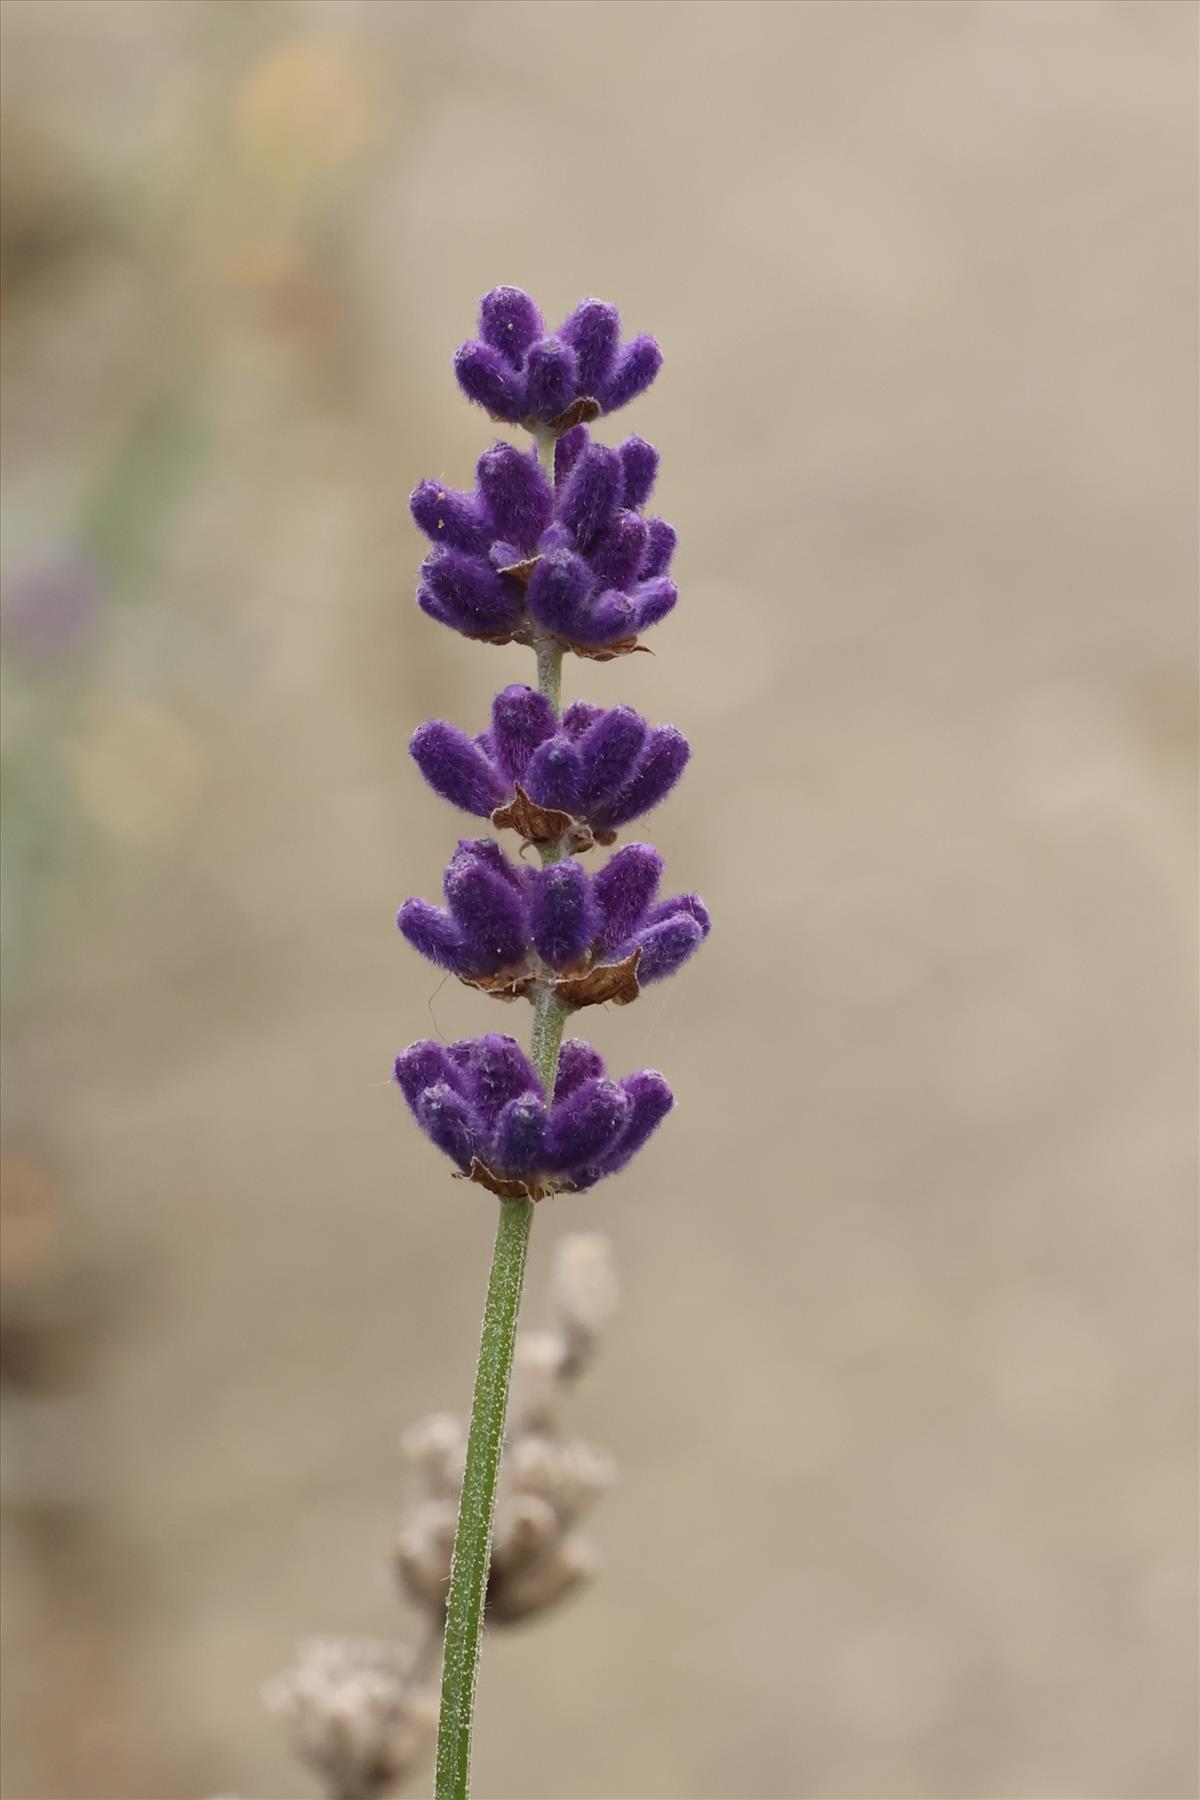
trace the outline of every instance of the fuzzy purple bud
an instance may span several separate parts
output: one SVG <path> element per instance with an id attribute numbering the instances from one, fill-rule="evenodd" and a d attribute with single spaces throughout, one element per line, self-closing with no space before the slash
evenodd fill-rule
<path id="1" fill-rule="evenodd" d="M 501 286 L 492 290 L 481 300 L 479 312 L 479 332 L 484 342 L 500 353 L 515 370 L 520 368 L 531 345 L 542 333 L 544 328 L 541 316 L 532 298 L 517 287 Z"/>
<path id="2" fill-rule="evenodd" d="M 505 797 L 505 785 L 482 750 L 456 728 L 440 720 L 431 720 L 420 726 L 410 742 L 410 751 L 425 779 L 437 794 L 465 812 L 487 818 Z"/>
<path id="3" fill-rule="evenodd" d="M 410 497 L 410 512 L 418 526 L 436 546 L 459 549 L 473 555 L 485 555 L 494 534 L 483 510 L 473 497 L 427 479 L 419 484 Z"/>
<path id="4" fill-rule="evenodd" d="M 589 554 L 589 562 L 598 585 L 602 588 L 627 589 L 634 585 L 645 558 L 648 546 L 648 533 L 646 523 L 635 511 L 618 511 Z"/>
<path id="5" fill-rule="evenodd" d="M 685 913 L 680 913 L 638 933 L 632 941 L 641 952 L 638 964 L 638 982 L 644 986 L 674 973 L 700 945 L 705 934 L 696 920 Z"/>
<path id="6" fill-rule="evenodd" d="M 596 1174 L 603 1175 L 614 1173 L 625 1166 L 644 1145 L 674 1105 L 673 1095 L 665 1079 L 657 1071 L 649 1070 L 626 1077 L 620 1085 L 631 1103 L 625 1126 L 615 1147 L 602 1161 Z"/>
<path id="7" fill-rule="evenodd" d="M 512 884 L 480 857 L 472 854 L 474 846 L 465 845 L 447 867 L 444 888 L 450 913 L 459 930 L 467 968 L 481 975 L 494 975 L 523 961 L 529 934 L 525 909 Z"/>
<path id="8" fill-rule="evenodd" d="M 410 946 L 437 966 L 459 975 L 467 973 L 468 963 L 461 933 L 454 920 L 442 910 L 419 898 L 409 898 L 402 906 L 397 916 L 397 925 Z"/>
<path id="9" fill-rule="evenodd" d="M 616 1083 L 598 1077 L 584 1082 L 552 1108 L 546 1136 L 545 1153 L 548 1167 L 566 1172 L 581 1169 L 594 1162 L 610 1149 L 629 1118 L 632 1108 L 631 1100 Z"/>
<path id="10" fill-rule="evenodd" d="M 604 1061 L 598 1052 L 583 1039 L 565 1039 L 561 1047 L 555 1089 L 555 1100 L 562 1100 L 585 1081 L 604 1074 Z"/>
<path id="11" fill-rule="evenodd" d="M 593 895 L 601 920 L 598 942 L 602 952 L 611 952 L 621 945 L 639 925 L 656 896 L 663 869 L 662 859 L 653 846 L 646 844 L 631 844 L 618 851 L 593 879 Z"/>
<path id="12" fill-rule="evenodd" d="M 610 304 L 596 299 L 584 299 L 562 325 L 560 334 L 574 349 L 578 364 L 579 387 L 582 394 L 595 397 L 599 396 L 617 359 L 620 323 L 618 310 Z"/>
<path id="13" fill-rule="evenodd" d="M 618 448 L 624 472 L 624 505 L 633 508 L 643 507 L 650 494 L 656 478 L 659 462 L 658 452 L 646 441 L 635 435 L 624 441 Z"/>
<path id="14" fill-rule="evenodd" d="M 424 591 L 433 595 L 441 611 L 435 615 L 467 636 L 488 637 L 506 635 L 520 619 L 520 598 L 506 588 L 500 577 L 485 563 L 458 550 L 448 549 L 430 556 L 423 565 Z"/>
<path id="15" fill-rule="evenodd" d="M 510 1176 L 528 1176 L 540 1169 L 543 1163 L 547 1118 L 547 1110 L 541 1098 L 532 1094 L 524 1094 L 507 1103 L 499 1115 L 492 1138 L 491 1160 L 494 1167 Z"/>
<path id="16" fill-rule="evenodd" d="M 497 1034 L 489 1035 L 457 1046 L 455 1051 L 464 1052 L 459 1059 L 464 1086 L 481 1118 L 492 1125 L 508 1104 L 524 1094 L 541 1094 L 537 1076 L 524 1052 L 513 1038 Z"/>
<path id="17" fill-rule="evenodd" d="M 507 540 L 527 554 L 535 548 L 538 538 L 549 523 L 553 506 L 553 495 L 549 482 L 539 467 L 535 453 L 523 453 L 510 444 L 498 442 L 479 459 L 477 473 L 480 490 L 491 516 L 494 528 L 493 536 Z"/>
<path id="18" fill-rule="evenodd" d="M 621 352 L 601 395 L 605 412 L 611 413 L 635 398 L 650 386 L 662 365 L 662 353 L 655 339 L 647 335 L 632 340 Z"/>
<path id="19" fill-rule="evenodd" d="M 577 756 L 581 772 L 579 802 L 583 811 L 590 812 L 619 791 L 632 776 L 635 763 L 649 734 L 646 722 L 633 708 L 622 706 L 603 713 L 577 741 Z"/>
<path id="20" fill-rule="evenodd" d="M 592 441 L 576 463 L 557 506 L 558 517 L 573 534 L 579 548 L 586 552 L 610 523 L 620 506 L 624 480 L 620 459 L 616 452 Z"/>
<path id="21" fill-rule="evenodd" d="M 590 890 L 592 886 L 581 864 L 572 858 L 549 865 L 536 878 L 529 909 L 531 937 L 537 952 L 549 966 L 561 972 L 583 960 L 599 929 L 602 917 Z"/>
<path id="22" fill-rule="evenodd" d="M 500 692 L 493 702 L 491 738 L 498 769 L 510 780 L 519 781 L 523 779 L 529 760 L 537 746 L 554 733 L 555 725 L 554 711 L 547 698 L 526 686 L 514 683 Z"/>
<path id="23" fill-rule="evenodd" d="M 422 1040 L 411 1045 L 395 1059 L 394 1077 L 411 1106 L 424 1089 L 443 1083 L 453 1086 L 458 1086 L 452 1062 L 444 1048 L 434 1040 Z"/>
<path id="24" fill-rule="evenodd" d="M 454 357 L 454 369 L 460 387 L 468 399 L 481 406 L 495 417 L 517 424 L 526 413 L 526 383 L 502 354 L 489 345 L 473 340 L 462 344 Z"/>
<path id="25" fill-rule="evenodd" d="M 677 535 L 672 527 L 663 519 L 655 517 L 646 521 L 647 533 L 647 545 L 639 573 L 641 580 L 647 580 L 665 574 L 673 556 L 677 541 Z"/>
<path id="26" fill-rule="evenodd" d="M 574 815 L 581 811 L 582 763 L 576 747 L 556 736 L 539 746 L 529 763 L 524 784 L 531 798 L 538 806 L 554 809 Z"/>
<path id="27" fill-rule="evenodd" d="M 635 772 L 629 783 L 615 799 L 597 809 L 594 821 L 605 828 L 614 829 L 642 815 L 660 802 L 678 781 L 690 756 L 690 748 L 686 738 L 673 726 L 658 727 L 651 733 Z"/>
<path id="28" fill-rule="evenodd" d="M 461 1094 L 447 1084 L 440 1084 L 426 1090 L 418 1096 L 414 1110 L 419 1123 L 434 1144 L 447 1155 L 464 1171 L 469 1168 L 477 1139 L 477 1127 L 471 1108 Z"/>
<path id="29" fill-rule="evenodd" d="M 548 424 L 566 411 L 578 393 L 578 366 L 575 354 L 569 345 L 558 338 L 547 337 L 534 344 L 529 353 L 527 365 L 527 401 L 530 417 Z"/>
<path id="30" fill-rule="evenodd" d="M 532 575 L 527 590 L 527 603 L 531 614 L 547 631 L 568 641 L 599 647 L 630 634 L 633 608 L 625 596 L 613 590 L 598 594 L 588 566 L 582 559 L 564 550 L 541 558 Z"/>

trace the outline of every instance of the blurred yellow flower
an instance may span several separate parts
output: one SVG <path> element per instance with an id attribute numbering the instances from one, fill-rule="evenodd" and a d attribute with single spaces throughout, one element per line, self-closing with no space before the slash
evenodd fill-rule
<path id="1" fill-rule="evenodd" d="M 329 173 L 339 168 L 370 141 L 374 130 L 374 94 L 366 73 L 337 43 L 307 35 L 273 50 L 250 71 L 235 96 L 232 127 L 235 152 L 245 174 L 264 188 L 284 210 L 297 205 Z"/>
<path id="2" fill-rule="evenodd" d="M 192 732 L 174 715 L 153 701 L 141 698 L 120 702 L 100 717 L 78 751 L 77 773 L 80 802 L 97 823 L 114 835 L 136 844 L 150 844 L 171 836 L 187 819 L 202 782 L 207 758 Z"/>

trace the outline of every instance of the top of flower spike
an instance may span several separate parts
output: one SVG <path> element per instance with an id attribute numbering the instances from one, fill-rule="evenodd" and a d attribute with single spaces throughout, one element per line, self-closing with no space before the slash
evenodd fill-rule
<path id="1" fill-rule="evenodd" d="M 620 344 L 620 316 L 615 306 L 594 298 L 583 299 L 555 333 L 548 333 L 533 299 L 517 287 L 493 288 L 480 302 L 479 337 L 460 345 L 453 363 L 462 392 L 498 420 L 561 431 L 622 407 L 651 385 L 663 361 L 656 339 L 645 334 Z"/>

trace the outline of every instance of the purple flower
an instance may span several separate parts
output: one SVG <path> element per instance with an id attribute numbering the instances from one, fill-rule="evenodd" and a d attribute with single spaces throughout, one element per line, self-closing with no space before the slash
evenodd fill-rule
<path id="1" fill-rule="evenodd" d="M 455 373 L 464 394 L 499 420 L 565 430 L 575 423 L 617 410 L 648 388 L 662 364 L 661 351 L 653 337 L 641 336 L 621 345 L 619 314 L 614 306 L 596 299 L 583 299 L 556 333 L 547 334 L 540 314 L 530 296 L 513 287 L 499 287 L 486 294 L 480 304 L 478 338 L 462 343 L 454 358 Z"/>
<path id="2" fill-rule="evenodd" d="M 587 1044 L 573 1039 L 563 1044 L 553 1099 L 548 1106 L 533 1067 L 513 1038 L 491 1035 L 444 1046 L 430 1040 L 413 1044 L 396 1059 L 394 1075 L 419 1125 L 455 1164 L 458 1173 L 503 1196 L 539 1199 L 556 1192 L 582 1190 L 625 1165 L 650 1136 L 674 1103 L 669 1087 L 657 1071 L 640 1071 L 618 1083 L 607 1078 L 602 1057 Z"/>
<path id="3" fill-rule="evenodd" d="M 678 591 L 667 575 L 676 535 L 664 520 L 642 516 L 657 468 L 657 452 L 636 436 L 614 450 L 594 442 L 580 425 L 559 440 L 553 487 L 541 469 L 536 454 L 499 441 L 478 460 L 476 489 L 468 494 L 427 479 L 409 498 L 414 520 L 436 548 L 423 564 L 418 602 L 429 615 L 470 637 L 499 642 L 532 642 L 537 634 L 549 634 L 579 654 L 603 659 L 635 648 L 638 634 L 663 618 L 674 607 Z"/>
<path id="4" fill-rule="evenodd" d="M 554 842 L 566 837 L 567 847 L 576 852 L 615 840 L 616 828 L 644 815 L 673 789 L 691 753 L 686 738 L 672 725 L 652 727 L 634 709 L 623 706 L 607 709 L 576 701 L 558 722 L 548 701 L 530 687 L 514 684 L 503 690 L 494 701 L 490 728 L 471 739 L 448 723 L 434 719 L 417 728 L 409 750 L 429 785 L 442 797 L 465 812 L 517 830 L 530 842 Z"/>
<path id="5" fill-rule="evenodd" d="M 642 987 L 674 973 L 698 947 L 709 931 L 709 916 L 698 895 L 688 894 L 657 900 L 663 862 L 651 845 L 630 844 L 617 853 L 592 877 L 570 856 L 538 870 L 511 865 L 493 840 L 464 840 L 444 874 L 444 909 L 417 898 L 406 901 L 398 916 L 398 927 L 413 948 L 466 983 L 501 998 L 533 997 L 547 985 L 561 1004 L 573 1008 L 610 1001 L 620 1005 L 636 999 Z"/>

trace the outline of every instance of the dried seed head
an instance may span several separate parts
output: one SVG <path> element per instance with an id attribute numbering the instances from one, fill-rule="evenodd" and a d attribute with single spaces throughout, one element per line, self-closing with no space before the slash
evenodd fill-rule
<path id="1" fill-rule="evenodd" d="M 427 1500 L 410 1510 L 394 1547 L 394 1566 L 404 1590 L 417 1605 L 432 1612 L 439 1620 L 444 1610 L 450 1571 L 457 1510 L 454 1499 Z"/>
<path id="2" fill-rule="evenodd" d="M 412 1683 L 413 1655 L 405 1646 L 371 1640 L 314 1639 L 302 1645 L 296 1667 L 269 1682 L 262 1693 L 267 1706 L 282 1720 L 295 1753 L 320 1779 L 330 1800 L 376 1800 L 407 1775 L 426 1754 L 436 1732 L 435 1698 Z"/>
<path id="3" fill-rule="evenodd" d="M 466 1434 L 461 1422 L 451 1414 L 440 1413 L 427 1416 L 407 1429 L 401 1440 L 402 1453 L 422 1471 L 432 1497 L 456 1499 L 461 1486 L 466 1446 Z"/>
<path id="4" fill-rule="evenodd" d="M 551 1278 L 550 1297 L 553 1315 L 568 1349 L 563 1374 L 572 1379 L 589 1361 L 618 1304 L 619 1290 L 611 1244 L 601 1233 L 578 1233 L 564 1237 L 556 1247 Z"/>

